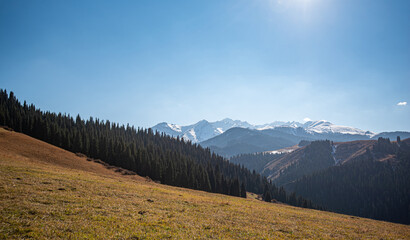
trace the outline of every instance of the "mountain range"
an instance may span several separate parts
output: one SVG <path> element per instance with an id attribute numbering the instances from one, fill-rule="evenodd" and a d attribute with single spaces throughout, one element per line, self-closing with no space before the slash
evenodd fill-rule
<path id="1" fill-rule="evenodd" d="M 265 130 L 281 128 L 287 128 L 288 133 L 295 134 L 298 128 L 303 128 L 307 133 L 314 134 L 323 134 L 325 133 L 357 135 L 368 136 L 376 135 L 369 131 L 364 131 L 356 128 L 336 125 L 324 120 L 314 121 L 310 121 L 303 123 L 292 121 L 291 122 L 277 121 L 271 123 L 259 125 L 253 125 L 245 121 L 233 120 L 229 118 L 224 119 L 219 121 L 209 122 L 206 120 L 202 120 L 194 124 L 183 126 L 176 124 L 172 124 L 164 122 L 158 124 L 152 127 L 152 130 L 161 132 L 174 137 L 178 136 L 194 143 L 199 143 L 224 133 L 228 130 L 236 127 L 262 131 Z"/>
<path id="2" fill-rule="evenodd" d="M 222 119 L 224 120 L 213 122 L 209 122 L 206 120 L 202 120 L 194 124 L 189 125 L 185 126 L 181 126 L 176 124 L 172 124 L 164 122 L 158 124 L 151 128 L 154 131 L 158 131 L 174 137 L 178 137 L 182 138 L 187 141 L 189 140 L 193 143 L 197 143 L 202 142 L 219 135 L 230 129 L 235 127 L 246 128 L 254 129 L 256 127 L 248 123 L 237 120 L 233 120 L 228 118 Z"/>
<path id="3" fill-rule="evenodd" d="M 347 126 L 336 125 L 324 120 L 314 121 L 310 121 L 303 123 L 293 121 L 289 122 L 276 121 L 268 124 L 257 125 L 253 125 L 245 121 L 235 120 L 227 118 L 220 121 L 210 122 L 203 120 L 191 125 L 185 126 L 163 122 L 152 127 L 152 131 L 157 131 L 175 137 L 183 138 L 184 140 L 199 144 L 204 147 L 208 147 L 213 151 L 225 157 L 229 157 L 240 154 L 269 151 L 277 150 L 298 144 L 302 140 L 306 140 L 310 141 L 327 139 L 333 141 L 341 142 L 376 139 L 380 137 L 389 138 L 393 140 L 399 136 L 404 139 L 410 137 L 410 132 L 390 132 L 376 133 Z"/>

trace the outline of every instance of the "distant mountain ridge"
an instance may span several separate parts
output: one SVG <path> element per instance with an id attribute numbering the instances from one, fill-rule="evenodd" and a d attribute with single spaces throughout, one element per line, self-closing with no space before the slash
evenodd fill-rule
<path id="1" fill-rule="evenodd" d="M 398 136 L 404 139 L 410 137 L 410 132 L 384 132 L 378 134 L 352 127 L 346 126 L 336 125 L 324 120 L 314 121 L 309 121 L 305 123 L 295 122 L 286 122 L 276 121 L 268 124 L 258 125 L 252 125 L 245 121 L 235 120 L 227 118 L 220 121 L 210 122 L 203 120 L 191 125 L 183 126 L 166 123 L 159 123 L 151 129 L 175 137 L 179 137 L 194 143 L 198 143 L 204 147 L 208 147 L 213 151 L 225 157 L 230 157 L 238 154 L 242 154 L 258 152 L 271 151 L 292 146 L 297 144 L 302 140 L 306 140 L 310 141 L 327 139 L 333 141 L 341 142 L 376 139 L 381 136 L 393 140 Z"/>
<path id="2" fill-rule="evenodd" d="M 238 127 L 241 128 L 247 128 L 260 131 L 264 130 L 280 128 L 287 128 L 291 131 L 298 128 L 303 128 L 307 132 L 313 134 L 334 133 L 358 135 L 366 135 L 371 136 L 375 134 L 369 131 L 364 131 L 356 128 L 336 125 L 324 120 L 314 121 L 310 121 L 303 123 L 292 121 L 293 122 L 276 121 L 271 123 L 259 125 L 252 125 L 245 121 L 233 120 L 229 118 L 226 118 L 222 120 L 214 122 L 209 122 L 206 120 L 202 120 L 194 124 L 184 126 L 163 122 L 152 127 L 152 130 L 161 132 L 171 136 L 183 138 L 192 142 L 197 143 L 202 142 L 219 135 L 232 128 Z"/>
<path id="3" fill-rule="evenodd" d="M 228 118 L 222 119 L 224 120 L 213 122 L 209 122 L 206 120 L 202 120 L 194 124 L 185 126 L 181 126 L 176 124 L 172 124 L 164 122 L 158 124 L 152 127 L 152 131 L 158 131 L 174 137 L 178 137 L 182 138 L 187 141 L 190 141 L 194 143 L 198 143 L 209 139 L 219 135 L 232 128 L 237 127 L 245 128 L 249 128 L 253 129 L 254 126 L 246 122 L 238 120 L 233 120 Z"/>

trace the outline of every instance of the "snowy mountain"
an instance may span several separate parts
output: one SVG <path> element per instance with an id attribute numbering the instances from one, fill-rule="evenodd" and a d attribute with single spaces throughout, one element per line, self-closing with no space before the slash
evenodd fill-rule
<path id="1" fill-rule="evenodd" d="M 289 127 L 293 128 L 302 127 L 303 125 L 302 123 L 296 122 L 295 121 L 289 122 L 279 121 L 275 121 L 275 122 L 267 124 L 253 126 L 254 129 L 261 130 L 273 129 L 279 127 Z"/>
<path id="2" fill-rule="evenodd" d="M 178 136 L 184 140 L 188 140 L 194 143 L 198 143 L 209 139 L 219 135 L 223 133 L 229 129 L 236 127 L 245 128 L 254 128 L 254 126 L 246 122 L 226 118 L 222 120 L 214 122 L 209 122 L 205 120 L 202 120 L 194 124 L 186 126 L 182 126 L 175 124 L 171 124 L 164 122 L 156 125 L 151 129 L 154 131 L 158 131 L 174 137 Z"/>
<path id="3" fill-rule="evenodd" d="M 268 124 L 258 125 L 252 125 L 245 121 L 233 120 L 229 118 L 222 119 L 224 120 L 214 122 L 210 122 L 203 120 L 191 125 L 186 126 L 182 126 L 175 124 L 171 124 L 163 122 L 151 128 L 155 131 L 158 131 L 174 137 L 178 136 L 194 143 L 202 142 L 219 135 L 225 132 L 229 129 L 237 127 L 253 129 L 262 131 L 265 130 L 274 129 L 294 135 L 299 135 L 302 129 L 309 135 L 326 135 L 330 134 L 355 135 L 365 136 L 365 138 L 374 136 L 374 133 L 351 127 L 335 125 L 325 120 L 315 121 L 310 121 L 303 124 L 303 123 L 293 121 L 289 122 L 276 121 Z"/>
<path id="4" fill-rule="evenodd" d="M 288 147 L 298 144 L 302 140 L 312 141 L 317 140 L 330 140 L 336 142 L 341 142 L 376 139 L 379 137 L 388 137 L 392 140 L 396 140 L 398 135 L 403 139 L 410 137 L 410 132 L 386 132 L 378 134 L 352 127 L 336 125 L 324 120 L 314 121 L 310 121 L 305 123 L 295 122 L 282 122 L 278 121 L 267 124 L 259 125 L 253 125 L 246 122 L 227 118 L 220 121 L 210 122 L 203 120 L 195 124 L 184 126 L 166 123 L 162 123 L 155 125 L 152 129 L 174 137 L 179 137 L 194 143 L 199 143 L 204 147 L 208 147 L 213 151 L 223 156 L 228 157 L 244 153 L 271 151 Z"/>
<path id="5" fill-rule="evenodd" d="M 318 134 L 329 133 L 349 134 L 352 135 L 366 135 L 370 137 L 371 137 L 375 134 L 369 131 L 364 131 L 356 128 L 345 126 L 335 125 L 329 122 L 324 120 L 319 120 L 321 121 L 311 121 L 307 122 L 302 126 L 307 132 L 312 133 L 320 133 Z"/>

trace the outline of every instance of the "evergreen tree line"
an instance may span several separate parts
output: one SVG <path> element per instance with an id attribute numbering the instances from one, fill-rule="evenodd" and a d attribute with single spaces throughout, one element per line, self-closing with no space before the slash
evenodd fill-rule
<path id="1" fill-rule="evenodd" d="M 392 142 L 388 139 L 379 138 L 377 142 L 363 154 L 351 161 L 340 166 L 335 166 L 308 176 L 303 177 L 297 181 L 286 186 L 287 190 L 292 190 L 304 197 L 309 199 L 331 211 L 352 215 L 400 223 L 410 224 L 410 139 L 402 141 Z M 389 158 L 391 160 L 378 161 L 378 159 Z"/>
<path id="2" fill-rule="evenodd" d="M 272 186 L 276 186 L 275 185 L 271 183 L 270 185 L 266 184 L 265 186 L 263 196 L 262 194 L 262 199 L 267 202 L 271 202 L 273 200 L 278 200 L 276 201 L 287 203 L 294 206 L 299 206 L 305 208 L 310 208 L 322 210 L 326 210 L 322 206 L 314 204 L 313 203 L 312 201 L 297 195 L 296 194 L 295 192 L 291 192 L 291 194 L 287 194 L 287 193 L 283 186 L 282 186 L 278 188 L 272 188 Z"/>
<path id="3" fill-rule="evenodd" d="M 108 164 L 130 170 L 142 176 L 147 176 L 154 180 L 170 185 L 236 196 L 246 197 L 246 191 L 262 194 L 268 185 L 272 198 L 279 199 L 277 187 L 254 171 L 252 172 L 242 166 L 231 163 L 223 158 L 196 144 L 155 132 L 150 129 L 136 129 L 132 126 L 118 124 L 91 118 L 84 121 L 78 114 L 75 119 L 69 115 L 41 111 L 32 104 L 28 105 L 25 101 L 22 105 L 11 91 L 9 95 L 6 90 L 0 89 L 0 124 L 67 150 L 84 154 L 91 158 L 100 159 Z"/>

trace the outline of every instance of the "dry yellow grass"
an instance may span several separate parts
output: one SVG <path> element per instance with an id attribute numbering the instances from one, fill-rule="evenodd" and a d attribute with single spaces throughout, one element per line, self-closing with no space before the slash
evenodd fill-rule
<path id="1" fill-rule="evenodd" d="M 101 165 L 77 157 L 73 154 L 18 133 L 10 132 L 0 129 L 0 239 L 20 239 L 24 238 L 45 239 L 205 239 L 209 238 L 222 239 L 328 239 L 332 238 L 355 239 L 410 239 L 410 226 L 292 207 L 281 204 L 271 204 L 252 199 L 244 199 L 167 186 L 146 181 L 139 176 L 123 176 L 105 168 Z"/>

